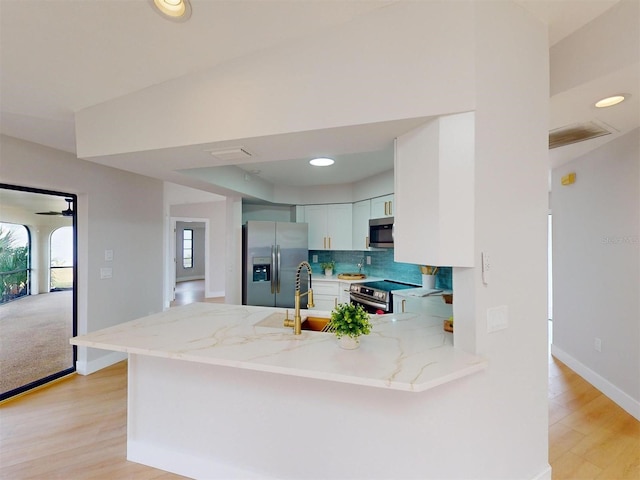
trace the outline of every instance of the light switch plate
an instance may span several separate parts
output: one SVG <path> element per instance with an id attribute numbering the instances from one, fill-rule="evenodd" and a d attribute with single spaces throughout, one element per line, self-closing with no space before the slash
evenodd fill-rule
<path id="1" fill-rule="evenodd" d="M 505 305 L 502 306 L 494 307 L 487 309 L 487 333 L 491 333 L 500 330 L 508 328 L 508 307 Z"/>
<path id="2" fill-rule="evenodd" d="M 483 284 L 488 285 L 489 283 L 491 266 L 489 254 L 485 252 L 482 252 L 481 257 L 482 255 L 482 278 Z"/>
<path id="3" fill-rule="evenodd" d="M 100 269 L 100 277 L 101 279 L 105 279 L 112 278 L 113 272 L 112 268 L 110 267 L 103 267 L 101 268 Z"/>

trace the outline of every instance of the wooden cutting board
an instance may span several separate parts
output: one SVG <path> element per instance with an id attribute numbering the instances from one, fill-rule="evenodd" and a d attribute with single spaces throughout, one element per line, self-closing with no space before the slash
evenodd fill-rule
<path id="1" fill-rule="evenodd" d="M 342 273 L 337 275 L 339 279 L 350 280 L 356 280 L 365 279 L 366 275 L 365 274 L 357 273 Z"/>

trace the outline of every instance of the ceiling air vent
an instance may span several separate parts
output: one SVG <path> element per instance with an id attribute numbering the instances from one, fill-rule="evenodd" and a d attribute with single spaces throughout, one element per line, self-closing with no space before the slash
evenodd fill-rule
<path id="1" fill-rule="evenodd" d="M 603 127 L 593 122 L 586 122 L 563 127 L 549 131 L 549 149 L 552 149 L 587 140 L 610 134 L 612 133 Z"/>
<path id="2" fill-rule="evenodd" d="M 227 147 L 225 148 L 209 150 L 206 151 L 219 160 L 227 162 L 234 161 L 251 159 L 252 155 L 248 150 L 242 147 Z"/>

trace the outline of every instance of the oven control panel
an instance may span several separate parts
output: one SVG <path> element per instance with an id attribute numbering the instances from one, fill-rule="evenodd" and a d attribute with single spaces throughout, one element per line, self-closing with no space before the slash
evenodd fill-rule
<path id="1" fill-rule="evenodd" d="M 352 284 L 350 287 L 350 291 L 372 299 L 386 301 L 388 297 L 388 292 L 369 287 L 359 284 Z"/>

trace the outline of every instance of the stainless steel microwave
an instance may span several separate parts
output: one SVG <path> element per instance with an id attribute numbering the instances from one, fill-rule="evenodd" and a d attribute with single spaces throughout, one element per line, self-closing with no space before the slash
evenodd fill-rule
<path id="1" fill-rule="evenodd" d="M 387 248 L 393 248 L 394 244 L 394 230 L 393 232 L 394 217 L 383 217 L 385 218 L 371 219 L 369 221 L 369 243 L 370 247 Z"/>

